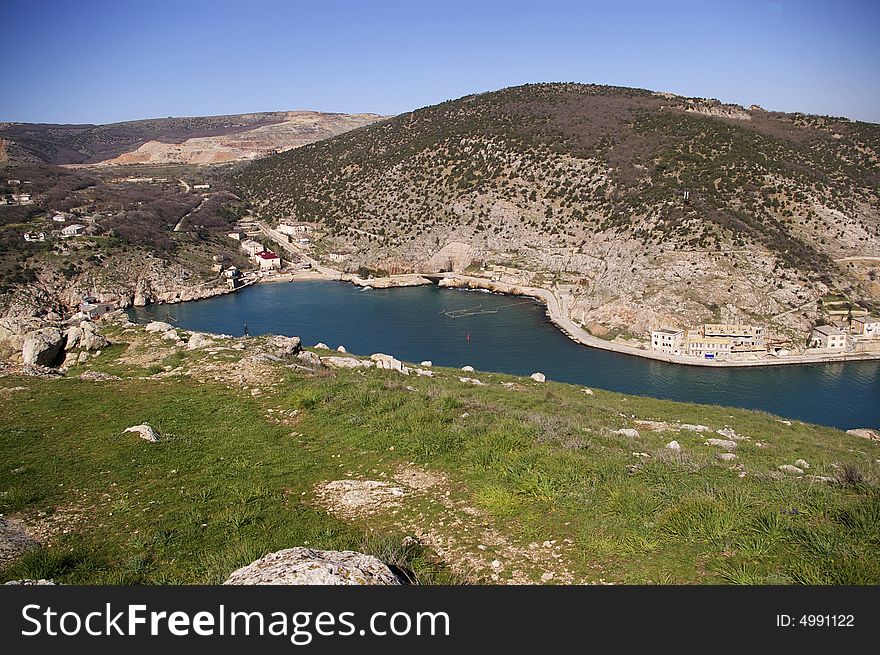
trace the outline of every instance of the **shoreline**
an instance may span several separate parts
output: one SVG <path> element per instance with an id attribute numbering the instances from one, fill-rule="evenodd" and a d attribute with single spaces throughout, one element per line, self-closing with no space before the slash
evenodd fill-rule
<path id="1" fill-rule="evenodd" d="M 543 288 L 514 285 L 481 277 L 452 272 L 436 273 L 409 273 L 366 280 L 355 275 L 324 266 L 285 240 L 282 235 L 259 221 L 261 230 L 284 250 L 309 263 L 309 269 L 258 277 L 250 283 L 232 292 L 263 282 L 292 282 L 309 280 L 346 282 L 367 289 L 386 289 L 435 284 L 444 288 L 458 288 L 481 289 L 506 295 L 531 297 L 544 304 L 548 320 L 568 338 L 583 346 L 666 363 L 709 368 L 736 368 L 873 361 L 880 360 L 880 353 L 825 353 L 813 355 L 806 354 L 782 356 L 767 356 L 763 359 L 734 361 L 726 360 L 703 360 L 682 355 L 673 355 L 604 340 L 589 333 L 574 322 L 564 311 L 560 300 L 552 291 Z"/>

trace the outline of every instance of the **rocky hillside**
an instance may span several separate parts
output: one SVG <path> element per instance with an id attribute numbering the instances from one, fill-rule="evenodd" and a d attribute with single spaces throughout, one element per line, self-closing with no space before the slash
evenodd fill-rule
<path id="1" fill-rule="evenodd" d="M 324 223 L 332 235 L 322 247 L 349 249 L 348 268 L 363 266 L 395 272 L 486 267 L 491 275 L 516 283 L 553 287 L 564 299 L 571 317 L 594 330 L 640 333 L 661 323 L 690 324 L 712 318 L 769 321 L 779 331 L 799 334 L 816 316 L 816 300 L 833 291 L 869 305 L 880 301 L 875 257 L 880 251 L 880 126 L 837 118 L 773 112 L 637 89 L 571 84 L 537 84 L 470 96 L 402 115 L 335 138 L 253 162 L 233 176 L 242 193 L 270 220 L 288 216 Z"/>
<path id="2" fill-rule="evenodd" d="M 100 125 L 67 125 L 12 123 L 0 123 L 0 161 L 6 158 L 25 161 L 59 164 L 211 164 L 248 159 L 318 141 L 376 121 L 383 117 L 373 114 L 348 114 L 296 111 L 259 113 L 219 116 L 152 119 Z"/>

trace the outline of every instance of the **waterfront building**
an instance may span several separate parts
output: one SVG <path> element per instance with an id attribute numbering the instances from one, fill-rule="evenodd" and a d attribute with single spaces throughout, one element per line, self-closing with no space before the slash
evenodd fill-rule
<path id="1" fill-rule="evenodd" d="M 758 326 L 747 324 L 704 324 L 702 332 L 704 336 L 708 337 L 727 338 L 731 339 L 733 346 L 757 346 L 763 349 L 765 345 L 765 331 L 763 326 Z"/>
<path id="2" fill-rule="evenodd" d="M 259 264 L 261 271 L 270 270 L 281 270 L 281 260 L 279 256 L 273 252 L 269 251 L 263 251 L 256 254 L 256 259 Z"/>
<path id="3" fill-rule="evenodd" d="M 851 330 L 852 334 L 857 335 L 861 338 L 866 339 L 880 339 L 880 318 L 874 316 L 854 317 L 851 323 Z"/>
<path id="4" fill-rule="evenodd" d="M 241 248 L 247 253 L 249 257 L 255 257 L 259 253 L 264 251 L 265 249 L 262 244 L 258 242 L 251 239 L 248 239 L 241 242 Z"/>
<path id="5" fill-rule="evenodd" d="M 662 328 L 652 331 L 651 336 L 652 350 L 672 354 L 680 354 L 685 335 L 684 330 L 672 328 Z"/>
<path id="6" fill-rule="evenodd" d="M 688 355 L 703 359 L 728 360 L 733 347 L 733 340 L 729 337 L 719 337 L 707 336 L 698 332 L 688 333 L 686 341 L 686 350 Z"/>
<path id="7" fill-rule="evenodd" d="M 833 350 L 844 350 L 848 343 L 848 336 L 840 330 L 832 326 L 826 325 L 814 328 L 810 337 L 810 347 Z"/>

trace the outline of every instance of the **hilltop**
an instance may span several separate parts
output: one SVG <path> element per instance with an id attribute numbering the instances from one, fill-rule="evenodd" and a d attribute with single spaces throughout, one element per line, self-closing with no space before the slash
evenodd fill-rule
<path id="1" fill-rule="evenodd" d="M 329 233 L 313 250 L 320 257 L 335 251 L 345 254 L 347 270 L 376 274 L 449 270 L 476 272 L 508 283 L 554 289 L 571 318 L 598 336 L 643 337 L 647 330 L 666 323 L 684 326 L 713 321 L 750 321 L 770 325 L 771 336 L 803 345 L 807 329 L 819 318 L 821 300 L 832 297 L 876 309 L 880 301 L 876 256 L 880 253 L 880 126 L 841 118 L 781 113 L 638 89 L 576 84 L 533 84 L 465 97 L 404 114 L 325 141 L 258 160 L 233 173 L 231 180 L 258 215 L 272 222 L 285 218 L 320 223 Z"/>
<path id="2" fill-rule="evenodd" d="M 198 117 L 159 118 L 98 125 L 86 124 L 74 125 L 14 123 L 0 123 L 0 162 L 6 159 L 51 164 L 115 165 L 126 164 L 213 164 L 249 159 L 328 138 L 381 119 L 378 114 L 358 114 L 326 113 L 308 111 L 289 111 Z"/>
<path id="3" fill-rule="evenodd" d="M 661 401 L 528 378 L 409 364 L 381 354 L 366 358 L 302 346 L 296 337 L 236 338 L 189 332 L 161 323 L 135 327 L 118 311 L 95 323 L 66 326 L 56 369 L 20 365 L 14 352 L 0 371 L 0 579 L 49 579 L 68 584 L 214 584 L 266 553 L 294 547 L 361 550 L 399 567 L 418 583 L 601 583 L 876 584 L 880 579 L 878 552 L 880 448 L 873 430 L 857 435 L 744 410 Z M 158 434 L 155 444 L 124 430 L 148 423 Z M 3 333 L 0 346 L 6 347 L 18 337 Z"/>

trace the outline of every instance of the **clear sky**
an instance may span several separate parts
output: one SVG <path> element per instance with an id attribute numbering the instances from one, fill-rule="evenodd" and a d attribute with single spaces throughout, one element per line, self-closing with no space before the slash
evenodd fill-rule
<path id="1" fill-rule="evenodd" d="M 0 120 L 39 122 L 107 122 L 144 118 L 297 109 L 394 114 L 472 93 L 537 81 L 577 81 L 641 87 L 780 110 L 839 115 L 880 123 L 880 0 L 811 0 L 637 1 L 631 0 L 561 1 L 339 0 L 68 0 L 0 0 L 0 56 L 4 73 L 0 93 Z"/>

